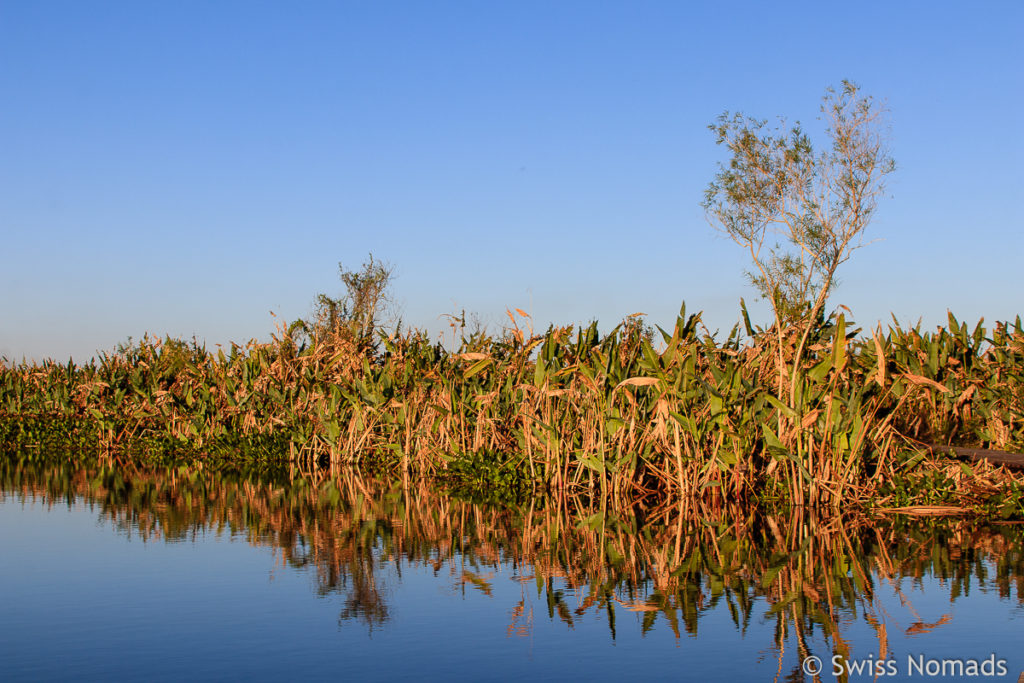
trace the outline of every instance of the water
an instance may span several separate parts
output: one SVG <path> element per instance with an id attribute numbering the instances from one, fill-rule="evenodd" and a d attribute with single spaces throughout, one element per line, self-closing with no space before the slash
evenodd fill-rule
<path id="1" fill-rule="evenodd" d="M 496 680 L 815 680 L 800 669 L 820 658 L 824 680 L 833 681 L 832 665 L 854 670 L 842 680 L 955 680 L 978 669 L 977 679 L 1016 681 L 1024 666 L 1021 636 L 1024 623 L 1024 526 L 929 520 L 817 520 L 795 514 L 774 517 L 741 510 L 702 512 L 671 506 L 610 510 L 588 500 L 545 500 L 515 509 L 480 506 L 447 497 L 424 486 L 403 487 L 347 474 L 303 478 L 296 473 L 213 471 L 208 466 L 144 468 L 119 464 L 75 466 L 50 460 L 0 457 L 0 667 L 3 680 L 220 680 L 227 679 Z"/>

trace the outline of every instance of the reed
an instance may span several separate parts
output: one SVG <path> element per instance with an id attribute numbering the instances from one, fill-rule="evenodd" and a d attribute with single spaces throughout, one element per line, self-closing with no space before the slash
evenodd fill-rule
<path id="1" fill-rule="evenodd" d="M 4 364 L 0 372 L 0 437 L 7 441 L 30 441 L 54 430 L 105 452 L 141 450 L 288 458 L 306 469 L 385 465 L 407 477 L 439 477 L 502 491 L 549 490 L 627 501 L 652 496 L 660 500 L 699 500 L 711 506 L 773 499 L 832 511 L 852 506 L 912 504 L 932 495 L 912 482 L 932 481 L 940 471 L 950 491 L 944 502 L 980 504 L 1000 495 L 1000 514 L 1021 514 L 1020 476 L 983 466 L 955 466 L 925 457 L 923 441 L 1024 450 L 1024 331 L 1020 319 L 987 331 L 980 323 L 972 330 L 950 315 L 948 326 L 929 332 L 896 324 L 863 335 L 840 315 L 820 322 L 807 339 L 799 369 L 790 367 L 803 336 L 750 327 L 716 341 L 683 307 L 672 330 L 650 330 L 635 316 L 602 336 L 596 326 L 555 328 L 533 335 L 522 316 L 509 313 L 513 324 L 499 335 L 471 334 L 450 350 L 415 331 L 370 342 L 338 328 L 305 344 L 282 327 L 268 344 L 233 345 L 227 353 L 172 339 L 146 339 L 85 363 Z M 793 372 L 794 401 L 778 395 L 780 363 L 782 372 Z M 983 496 L 995 480 L 999 493 Z"/>

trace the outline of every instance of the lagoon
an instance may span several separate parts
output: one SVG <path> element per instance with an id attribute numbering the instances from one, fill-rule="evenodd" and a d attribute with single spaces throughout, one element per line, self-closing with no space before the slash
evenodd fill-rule
<path id="1" fill-rule="evenodd" d="M 583 498 L 537 499 L 512 507 L 477 504 L 417 483 L 390 482 L 347 471 L 302 473 L 282 467 L 242 468 L 208 463 L 148 465 L 126 462 L 85 462 L 23 454 L 0 455 L 0 603 L 0 661 L 4 680 L 279 680 L 283 678 L 385 680 L 635 679 L 712 681 L 875 680 L 955 680 L 968 667 L 1005 674 L 977 679 L 1015 681 L 1024 667 L 1024 525 L 901 517 L 817 519 L 802 515 L 635 504 L 624 510 Z M 805 673 L 814 656 L 822 663 L 818 679 Z M 834 677 L 833 665 L 850 673 Z"/>

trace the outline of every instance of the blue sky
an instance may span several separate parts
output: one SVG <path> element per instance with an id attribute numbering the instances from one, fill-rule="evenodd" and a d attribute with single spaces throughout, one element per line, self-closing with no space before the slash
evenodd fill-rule
<path id="1" fill-rule="evenodd" d="M 405 323 L 438 332 L 446 326 L 440 315 L 464 309 L 497 328 L 509 306 L 531 311 L 537 327 L 599 319 L 606 330 L 627 314 L 644 311 L 653 323 L 670 326 L 683 299 L 713 327 L 727 329 L 739 319 L 739 297 L 755 299 L 743 276 L 744 254 L 707 224 L 699 202 L 723 155 L 705 126 L 725 110 L 801 120 L 813 130 L 823 89 L 847 77 L 889 105 L 892 149 L 899 167 L 867 237 L 880 240 L 853 255 L 830 303 L 848 305 L 861 325 L 881 320 L 944 322 L 947 308 L 964 320 L 1011 318 L 1022 312 L 1022 106 L 1024 102 L 1024 3 L 1014 2 L 718 3 L 676 2 L 517 2 L 0 2 L 0 356 L 81 360 L 145 332 L 198 338 L 209 345 L 267 337 L 277 320 L 307 315 L 317 292 L 340 293 L 336 264 L 359 267 L 369 251 L 395 265 L 394 295 Z M 768 323 L 767 308 L 754 304 L 755 319 Z"/>

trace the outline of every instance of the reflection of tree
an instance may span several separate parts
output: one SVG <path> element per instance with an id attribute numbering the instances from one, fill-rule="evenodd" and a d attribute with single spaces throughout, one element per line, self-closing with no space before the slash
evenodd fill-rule
<path id="1" fill-rule="evenodd" d="M 365 623 L 371 632 L 385 623 L 390 618 L 390 612 L 378 587 L 372 564 L 372 557 L 347 564 L 348 572 L 342 575 L 341 586 L 351 583 L 351 589 L 346 596 L 344 606 L 339 616 L 339 623 L 357 618 Z"/>
<path id="2" fill-rule="evenodd" d="M 987 527 L 965 522 L 819 519 L 798 511 L 781 517 L 750 510 L 689 510 L 679 507 L 604 509 L 598 502 L 566 498 L 546 500 L 515 510 L 482 507 L 449 498 L 418 484 L 405 488 L 348 473 L 316 478 L 289 478 L 288 473 L 217 471 L 201 464 L 178 468 L 82 467 L 7 457 L 0 459 L 4 495 L 32 495 L 54 502 L 86 498 L 125 532 L 147 539 L 185 540 L 206 533 L 244 534 L 251 544 L 273 547 L 286 565 L 315 572 L 318 593 L 343 595 L 340 622 L 359 621 L 372 631 L 392 618 L 380 567 L 388 565 L 400 574 L 403 562 L 448 572 L 456 588 L 492 597 L 493 573 L 510 565 L 522 587 L 522 597 L 510 610 L 508 635 L 531 635 L 534 622 L 533 590 L 541 611 L 573 628 L 586 613 L 601 613 L 614 639 L 620 614 L 637 613 L 643 633 L 662 623 L 676 635 L 697 634 L 704 613 L 725 608 L 744 634 L 752 622 L 772 622 L 779 680 L 803 680 L 782 661 L 787 648 L 805 657 L 823 637 L 835 654 L 851 656 L 844 634 L 856 623 L 866 623 L 876 634 L 879 658 L 890 652 L 889 636 L 897 626 L 908 637 L 944 627 L 949 615 L 918 615 L 902 587 L 930 574 L 942 581 L 953 601 L 973 590 L 991 590 L 1024 606 L 1024 529 L 1018 526 Z M 910 617 L 900 623 L 880 608 L 876 594 L 883 583 L 900 596 Z"/>

